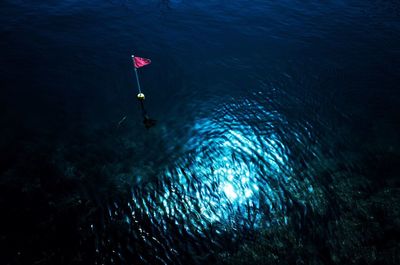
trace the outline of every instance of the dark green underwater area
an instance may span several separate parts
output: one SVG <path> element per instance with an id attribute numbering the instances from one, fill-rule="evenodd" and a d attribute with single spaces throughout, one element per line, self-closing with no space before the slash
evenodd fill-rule
<path id="1" fill-rule="evenodd" d="M 75 265 L 79 264 L 112 265 L 150 264 L 279 265 L 361 265 L 400 264 L 400 2 L 391 0 L 293 0 L 271 1 L 177 0 L 123 1 L 109 0 L 77 1 L 73 0 L 41 1 L 4 0 L 0 4 L 0 247 L 0 265 Z M 143 106 L 150 117 L 157 120 L 156 126 L 145 129 L 131 55 L 152 59 L 151 64 L 137 70 L 145 98 Z"/>

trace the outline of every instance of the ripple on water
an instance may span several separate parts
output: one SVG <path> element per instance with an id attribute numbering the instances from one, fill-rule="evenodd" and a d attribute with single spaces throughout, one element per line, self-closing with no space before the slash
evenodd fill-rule
<path id="1" fill-rule="evenodd" d="M 116 203 L 109 208 L 109 222 L 114 223 L 123 223 L 129 233 L 124 234 L 124 243 L 118 242 L 118 238 L 108 238 L 103 248 L 110 247 L 111 255 L 102 255 L 102 263 L 112 256 L 114 260 L 128 257 L 148 264 L 184 264 L 188 262 L 199 263 L 210 258 L 211 254 L 228 248 L 244 234 L 237 231 L 255 231 L 276 226 L 283 226 L 290 222 L 293 215 L 304 217 L 311 208 L 316 208 L 323 204 L 323 188 L 316 175 L 317 169 L 310 167 L 311 163 L 298 163 L 303 160 L 308 162 L 319 159 L 318 148 L 312 146 L 311 123 L 291 122 L 271 104 L 265 107 L 265 96 L 259 94 L 251 99 L 246 99 L 225 104 L 214 112 L 213 116 L 199 118 L 193 125 L 181 155 L 161 173 L 157 181 L 144 186 L 133 188 L 129 202 Z M 118 244 L 110 244 L 116 239 Z"/>

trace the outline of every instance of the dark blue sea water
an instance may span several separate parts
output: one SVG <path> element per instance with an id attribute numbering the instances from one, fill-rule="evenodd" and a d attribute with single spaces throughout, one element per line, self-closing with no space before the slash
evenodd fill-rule
<path id="1" fill-rule="evenodd" d="M 15 1 L 4 0 L 0 4 L 0 122 L 0 205 L 2 224 L 0 230 L 1 264 L 400 264 L 400 200 L 399 186 L 400 142 L 400 2 L 391 0 L 314 0 L 196 1 L 180 0 L 140 1 Z M 158 121 L 156 126 L 146 130 L 143 124 L 131 54 L 152 59 L 151 64 L 138 70 L 148 115 Z"/>

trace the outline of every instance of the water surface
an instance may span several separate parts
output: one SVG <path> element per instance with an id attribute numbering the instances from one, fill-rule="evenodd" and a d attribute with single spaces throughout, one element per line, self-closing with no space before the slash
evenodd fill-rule
<path id="1" fill-rule="evenodd" d="M 83 2 L 77 1 L 43 2 L 5 1 L 0 4 L 1 96 L 1 204 L 7 223 L 0 240 L 8 246 L 2 255 L 7 264 L 193 264 L 397 264 L 399 260 L 399 194 L 398 189 L 399 133 L 400 5 L 395 1 L 244 1 L 98 1 Z M 156 127 L 146 130 L 143 126 L 130 54 L 152 59 L 152 64 L 139 70 L 147 113 L 158 121 Z"/>

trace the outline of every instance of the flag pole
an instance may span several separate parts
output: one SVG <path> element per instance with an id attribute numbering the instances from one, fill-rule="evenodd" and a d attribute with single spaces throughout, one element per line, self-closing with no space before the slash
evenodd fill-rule
<path id="1" fill-rule="evenodd" d="M 137 83 L 139 94 L 142 94 L 140 84 L 138 75 L 136 66 L 134 64 L 134 69 Z M 134 61 L 134 55 L 131 56 L 133 61 Z"/>
<path id="2" fill-rule="evenodd" d="M 156 125 L 156 120 L 152 119 L 148 116 L 144 106 L 145 95 L 141 92 L 141 89 L 139 80 L 138 73 L 136 65 L 136 61 L 134 55 L 131 55 L 133 61 L 136 79 L 137 82 L 138 92 L 137 98 L 140 102 L 140 106 L 142 111 L 143 121 L 144 124 L 147 130 L 148 129 Z M 145 63 L 141 62 L 138 67 L 141 67 L 151 62 L 150 59 L 146 59 L 138 57 L 138 59 L 145 60 Z"/>

